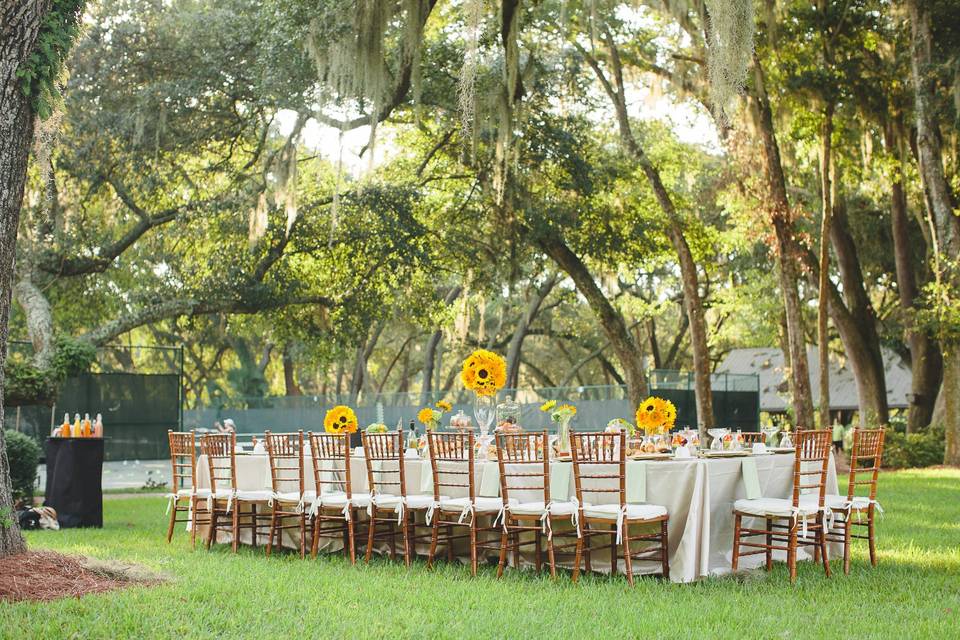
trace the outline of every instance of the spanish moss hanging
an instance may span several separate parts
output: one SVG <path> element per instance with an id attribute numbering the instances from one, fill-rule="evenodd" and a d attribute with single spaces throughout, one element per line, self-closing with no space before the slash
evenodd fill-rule
<path id="1" fill-rule="evenodd" d="M 735 96 L 742 90 L 747 71 L 753 55 L 754 19 L 754 9 L 753 0 L 704 0 L 708 15 L 708 63 L 710 100 L 717 118 L 723 126 L 728 122 L 726 111 Z"/>

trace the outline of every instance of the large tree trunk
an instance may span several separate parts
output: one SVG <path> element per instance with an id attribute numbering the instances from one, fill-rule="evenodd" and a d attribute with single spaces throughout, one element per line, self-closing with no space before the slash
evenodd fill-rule
<path id="1" fill-rule="evenodd" d="M 903 142 L 898 123 L 885 122 L 884 142 L 888 152 L 896 159 L 891 181 L 891 223 L 898 291 L 901 310 L 907 318 L 905 336 L 909 348 L 912 379 L 912 396 L 908 416 L 907 433 L 917 432 L 930 424 L 942 376 L 943 360 L 937 344 L 926 332 L 915 330 L 911 325 L 910 316 L 915 310 L 915 304 L 919 291 L 915 273 L 916 258 L 910 237 L 909 213 L 903 181 Z"/>
<path id="2" fill-rule="evenodd" d="M 830 227 L 832 214 L 831 151 L 834 104 L 829 102 L 825 110 L 821 138 L 821 155 L 820 160 L 822 209 L 819 256 L 818 316 L 817 333 L 818 344 L 819 386 L 819 407 L 820 429 L 826 429 L 830 424 L 829 347 L 828 323 L 829 311 L 828 296 L 829 276 Z"/>
<path id="3" fill-rule="evenodd" d="M 960 274 L 945 264 L 960 257 L 960 219 L 953 212 L 953 197 L 943 169 L 938 120 L 934 103 L 936 78 L 932 66 L 932 49 L 931 4 L 922 0 L 906 0 L 911 22 L 911 71 L 914 87 L 918 155 L 923 186 L 931 210 L 936 235 L 935 274 L 941 285 L 949 289 L 948 302 L 954 299 L 960 289 Z M 960 344 L 953 342 L 942 342 L 944 357 L 943 381 L 946 409 L 944 419 L 946 435 L 945 464 L 960 465 Z"/>
<path id="4" fill-rule="evenodd" d="M 282 356 L 282 361 L 284 378 L 285 396 L 298 396 L 302 395 L 302 391 L 295 378 L 295 368 L 293 359 L 290 354 L 288 348 L 285 346 Z"/>
<path id="5" fill-rule="evenodd" d="M 522 344 L 530 327 L 540 311 L 542 304 L 557 283 L 558 279 L 557 274 L 552 274 L 543 285 L 534 287 L 527 308 L 519 320 L 509 343 L 506 360 L 507 366 L 506 388 L 516 389 L 518 385 L 518 378 L 521 359 Z"/>
<path id="6" fill-rule="evenodd" d="M 640 348 L 628 330 L 622 315 L 608 300 L 581 259 L 557 236 L 547 236 L 540 239 L 540 245 L 549 256 L 569 275 L 596 315 L 623 369 L 628 398 L 632 406 L 638 407 L 648 394 L 648 390 Z"/>
<path id="7" fill-rule="evenodd" d="M 798 289 L 794 233 L 784 175 L 772 119 L 772 110 L 766 93 L 762 68 L 756 53 L 754 59 L 755 81 L 755 101 L 758 111 L 759 128 L 763 149 L 763 157 L 770 200 L 770 216 L 776 238 L 780 285 L 784 303 L 790 364 L 791 388 L 798 427 L 808 429 L 814 426 L 813 406 L 802 316 L 802 307 Z"/>
<path id="8" fill-rule="evenodd" d="M 611 78 L 607 77 L 596 58 L 581 50 L 614 106 L 621 142 L 628 153 L 643 171 L 668 222 L 667 233 L 677 255 L 680 268 L 684 295 L 684 308 L 689 321 L 693 359 L 698 424 L 701 440 L 706 440 L 706 430 L 714 426 L 709 352 L 703 305 L 700 294 L 697 267 L 684 234 L 682 223 L 672 199 L 663 182 L 660 173 L 638 142 L 632 131 L 625 94 L 626 90 L 619 51 L 608 31 L 604 28 L 604 34 L 609 52 L 609 63 L 612 71 Z"/>
<path id="9" fill-rule="evenodd" d="M 425 406 L 430 404 L 430 397 L 434 387 L 434 375 L 436 362 L 437 350 L 443 335 L 442 329 L 437 329 L 429 336 L 424 353 L 424 361 L 422 377 L 421 398 L 421 405 Z M 462 291 L 462 287 L 459 284 L 449 291 L 445 299 L 445 304 L 448 306 L 454 302 L 460 295 Z"/>
<path id="10" fill-rule="evenodd" d="M 3 413 L 3 369 L 5 364 L 17 234 L 30 148 L 33 137 L 34 115 L 30 102 L 21 90 L 21 84 L 15 73 L 33 50 L 41 24 L 50 7 L 50 0 L 25 0 L 16 2 L 4 2 L 0 11 L 0 417 Z M 0 427 L 0 556 L 23 551 L 25 547 L 13 510 L 11 483 L 3 429 Z"/>

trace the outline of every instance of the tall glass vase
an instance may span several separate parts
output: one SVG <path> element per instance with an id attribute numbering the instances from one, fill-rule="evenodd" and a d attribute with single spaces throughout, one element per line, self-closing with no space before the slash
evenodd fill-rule
<path id="1" fill-rule="evenodd" d="M 565 455 L 570 453 L 570 440 L 569 436 L 570 432 L 570 417 L 562 418 L 558 423 L 558 429 L 557 452 L 560 455 Z"/>
<path id="2" fill-rule="evenodd" d="M 488 396 L 476 395 L 474 403 L 474 413 L 481 436 L 486 437 L 495 417 L 496 401 L 494 396 Z"/>

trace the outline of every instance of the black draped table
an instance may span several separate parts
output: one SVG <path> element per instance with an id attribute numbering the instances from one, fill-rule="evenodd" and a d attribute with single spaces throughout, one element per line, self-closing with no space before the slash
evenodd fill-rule
<path id="1" fill-rule="evenodd" d="M 60 526 L 65 528 L 80 527 L 103 527 L 102 488 L 102 467 L 104 456 L 104 438 L 69 438 L 49 437 L 45 443 L 46 459 L 46 480 L 44 504 L 56 510 Z"/>

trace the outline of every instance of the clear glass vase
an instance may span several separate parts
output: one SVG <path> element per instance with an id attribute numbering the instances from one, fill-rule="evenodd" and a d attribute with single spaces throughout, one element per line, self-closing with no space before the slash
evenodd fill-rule
<path id="1" fill-rule="evenodd" d="M 494 396 L 488 396 L 476 395 L 474 403 L 474 413 L 481 436 L 487 436 L 495 417 L 496 401 Z"/>
<path id="2" fill-rule="evenodd" d="M 570 437 L 569 439 L 571 417 L 567 417 L 561 419 L 558 423 L 557 454 L 562 455 L 568 455 L 570 452 Z"/>

